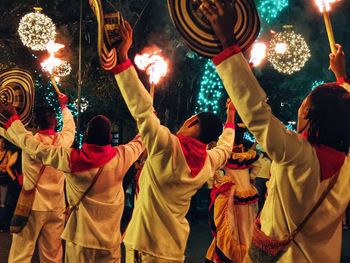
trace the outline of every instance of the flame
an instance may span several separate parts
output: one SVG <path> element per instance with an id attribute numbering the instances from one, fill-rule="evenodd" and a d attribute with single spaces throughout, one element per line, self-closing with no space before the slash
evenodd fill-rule
<path id="1" fill-rule="evenodd" d="M 252 63 L 254 67 L 255 67 L 261 64 L 261 63 L 266 57 L 267 48 L 266 44 L 260 42 L 256 42 L 253 46 L 251 52 L 250 64 L 251 63 Z"/>
<path id="2" fill-rule="evenodd" d="M 43 70 L 51 74 L 52 74 L 55 67 L 57 67 L 61 65 L 63 61 L 60 59 L 55 57 L 55 53 L 64 47 L 64 45 L 57 43 L 53 43 L 55 42 L 51 41 L 47 44 L 46 48 L 48 52 L 51 55 L 46 60 L 41 63 L 41 66 Z M 55 77 L 55 81 L 59 81 L 59 77 Z"/>
<path id="3" fill-rule="evenodd" d="M 331 10 L 331 4 L 337 2 L 335 1 L 340 1 L 338 0 L 315 0 L 317 5 L 322 13 L 326 11 L 327 12 Z"/>
<path id="4" fill-rule="evenodd" d="M 46 46 L 47 51 L 51 54 L 58 52 L 59 50 L 65 47 L 63 44 L 57 43 L 52 42 L 54 41 L 49 41 L 47 45 Z"/>
<path id="5" fill-rule="evenodd" d="M 161 78 L 165 77 L 168 72 L 168 63 L 166 58 L 161 55 L 163 51 L 158 48 L 146 48 L 142 54 L 137 54 L 134 59 L 135 63 L 140 70 L 146 71 L 146 73 L 149 77 L 149 80 L 151 84 L 158 84 L 161 79 Z"/>

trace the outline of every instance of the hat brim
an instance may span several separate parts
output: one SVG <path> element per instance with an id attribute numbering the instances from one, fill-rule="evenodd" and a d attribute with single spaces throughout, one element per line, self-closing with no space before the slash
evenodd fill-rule
<path id="1" fill-rule="evenodd" d="M 34 104 L 34 98 L 35 92 L 34 83 L 31 76 L 29 72 L 21 69 L 12 69 L 0 73 L 0 96 L 1 100 L 6 101 L 11 104 L 15 107 L 20 118 L 23 124 L 26 125 L 31 121 L 33 112 Z M 0 114 L 0 121 L 3 125 L 7 120 L 4 116 Z"/>
<path id="2" fill-rule="evenodd" d="M 223 49 L 220 42 L 217 38 L 208 20 L 207 20 L 199 9 L 201 0 L 167 0 L 170 14 L 174 24 L 188 46 L 194 51 L 203 56 L 211 58 L 220 53 Z M 255 4 L 253 0 L 237 0 L 235 5 L 237 16 L 237 22 L 234 28 L 233 33 L 235 36 L 242 51 L 246 51 L 254 42 L 259 35 L 260 27 L 260 19 Z"/>

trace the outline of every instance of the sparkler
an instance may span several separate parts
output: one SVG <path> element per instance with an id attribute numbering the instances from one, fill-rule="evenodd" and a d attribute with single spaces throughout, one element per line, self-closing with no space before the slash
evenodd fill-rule
<path id="1" fill-rule="evenodd" d="M 249 63 L 254 67 L 256 67 L 260 65 L 261 63 L 266 57 L 267 46 L 264 43 L 258 42 L 254 44 L 251 51 L 251 57 Z"/>
<path id="2" fill-rule="evenodd" d="M 165 77 L 168 72 L 168 63 L 166 57 L 162 56 L 162 52 L 159 48 L 153 47 L 155 48 L 145 48 L 142 54 L 137 54 L 135 57 L 135 63 L 139 69 L 145 71 L 149 77 L 150 87 L 150 94 L 153 101 L 154 97 L 154 93 L 155 85 L 157 85 L 163 77 Z"/>
<path id="3" fill-rule="evenodd" d="M 338 0 L 315 0 L 318 7 L 319 7 L 320 11 L 323 15 L 326 29 L 330 45 L 332 53 L 335 54 L 337 50 L 335 44 L 335 40 L 332 26 L 329 15 L 329 11 L 331 10 L 331 4 L 337 1 Z"/>

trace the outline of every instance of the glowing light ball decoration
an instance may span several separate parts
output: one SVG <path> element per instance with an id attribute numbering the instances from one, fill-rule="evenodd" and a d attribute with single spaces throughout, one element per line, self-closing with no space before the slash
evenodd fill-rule
<path id="1" fill-rule="evenodd" d="M 292 30 L 286 30 L 286 31 L 274 34 L 270 42 L 268 58 L 274 69 L 281 73 L 290 75 L 302 69 L 311 56 L 309 47 L 304 39 L 301 35 L 296 33 Z"/>
<path id="2" fill-rule="evenodd" d="M 223 94 L 223 86 L 222 82 L 220 78 L 216 72 L 216 69 L 211 60 L 207 60 L 209 61 L 205 64 L 204 71 L 200 84 L 200 89 L 197 101 L 196 110 L 195 108 L 196 113 L 207 111 L 211 111 L 214 113 L 218 113 L 219 107 L 219 101 Z"/>
<path id="3" fill-rule="evenodd" d="M 58 77 L 60 78 L 68 76 L 71 72 L 72 69 L 70 63 L 69 63 L 66 61 L 62 60 L 61 64 L 58 65 L 53 68 L 53 75 Z"/>
<path id="4" fill-rule="evenodd" d="M 80 110 L 81 113 L 85 112 L 88 108 L 89 106 L 89 102 L 86 98 L 82 97 L 81 99 Z M 78 107 L 78 100 L 79 99 L 75 100 L 74 104 L 77 109 Z"/>
<path id="5" fill-rule="evenodd" d="M 276 43 L 275 50 L 276 53 L 279 54 L 283 54 L 287 51 L 288 47 L 289 46 L 285 43 Z"/>
<path id="6" fill-rule="evenodd" d="M 25 15 L 21 20 L 19 25 L 18 32 L 21 40 L 24 45 L 30 48 L 35 51 L 44 50 L 46 49 L 46 46 L 49 41 L 54 41 L 56 36 L 56 30 L 55 26 L 53 22 L 50 18 L 45 15 L 41 13 L 42 8 L 34 7 L 35 12 L 30 13 Z"/>

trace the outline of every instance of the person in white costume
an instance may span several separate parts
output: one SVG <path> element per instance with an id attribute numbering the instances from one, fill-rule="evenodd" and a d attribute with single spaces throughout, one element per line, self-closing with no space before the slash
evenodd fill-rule
<path id="1" fill-rule="evenodd" d="M 270 107 L 266 102 L 266 95 L 254 76 L 238 45 L 232 30 L 235 24 L 235 10 L 230 0 L 222 0 L 206 1 L 201 9 L 210 22 L 224 49 L 213 61 L 228 93 L 244 123 L 272 160 L 271 175 L 266 202 L 259 219 L 255 223 L 252 248 L 250 248 L 248 262 L 326 262 L 335 263 L 340 261 L 342 228 L 341 224 L 344 213 L 350 199 L 350 157 L 349 153 L 350 137 L 350 93 L 338 83 L 327 83 L 316 88 L 306 98 L 298 111 L 298 133 L 287 130 L 273 115 Z M 341 46 L 337 46 L 337 54 L 331 57 L 331 67 L 338 79 L 346 79 L 345 61 Z"/>
<path id="2" fill-rule="evenodd" d="M 28 191 L 35 188 L 35 195 L 32 209 L 27 222 L 22 231 L 12 236 L 12 242 L 8 260 L 10 263 L 21 262 L 19 263 L 31 262 L 37 242 L 38 244 L 39 257 L 41 262 L 62 262 L 62 248 L 61 235 L 64 229 L 65 219 L 65 215 L 64 178 L 64 173 L 50 166 L 46 166 L 41 175 L 42 163 L 38 159 L 23 151 L 22 156 L 22 170 L 24 175 L 23 188 Z M 74 140 L 75 130 L 75 125 L 73 117 L 66 105 L 68 99 L 64 94 L 60 94 L 59 100 L 62 110 L 62 118 L 63 124 L 61 132 L 54 132 L 57 122 L 53 108 L 46 106 L 38 107 L 35 112 L 36 121 L 38 125 L 38 131 L 34 136 L 35 140 L 46 145 L 54 145 L 69 148 L 72 144 Z M 5 130 L 1 128 L 0 133 L 8 139 L 8 136 Z M 20 224 L 21 218 L 15 218 L 13 218 Z"/>
<path id="3" fill-rule="evenodd" d="M 112 70 L 114 74 L 123 97 L 131 113 L 135 120 L 142 139 L 148 152 L 148 156 L 141 173 L 139 181 L 140 192 L 135 204 L 135 208 L 124 239 L 124 243 L 126 247 L 126 262 L 130 263 L 137 262 L 183 262 L 186 245 L 189 233 L 189 224 L 185 217 L 188 211 L 192 197 L 210 177 L 214 175 L 215 171 L 225 164 L 230 154 L 234 139 L 234 107 L 229 100 L 227 107 L 227 123 L 224 132 L 221 120 L 215 114 L 207 112 L 197 114 L 186 120 L 176 135 L 172 134 L 169 129 L 161 125 L 159 120 L 153 111 L 151 96 L 146 90 L 139 79 L 135 69 L 128 57 L 128 51 L 132 42 L 132 29 L 127 22 L 122 28 L 122 42 L 118 50 L 118 66 Z M 218 139 L 221 133 L 217 146 L 211 150 L 207 151 L 207 144 Z"/>
<path id="4" fill-rule="evenodd" d="M 7 136 L 25 152 L 34 156 L 45 165 L 50 165 L 66 174 L 66 190 L 69 207 L 75 207 L 68 220 L 62 236 L 66 243 L 65 262 L 120 262 L 121 258 L 120 246 L 121 242 L 120 222 L 124 206 L 124 192 L 122 186 L 122 180 L 127 171 L 144 150 L 142 142 L 138 136 L 128 144 L 115 147 L 111 146 L 112 137 L 111 130 L 111 123 L 107 117 L 99 115 L 93 118 L 89 123 L 85 136 L 85 141 L 80 149 L 72 149 L 44 144 L 36 140 L 31 133 L 26 130 L 16 114 L 15 110 L 10 104 L 7 108 L 8 121 L 5 125 Z"/>

